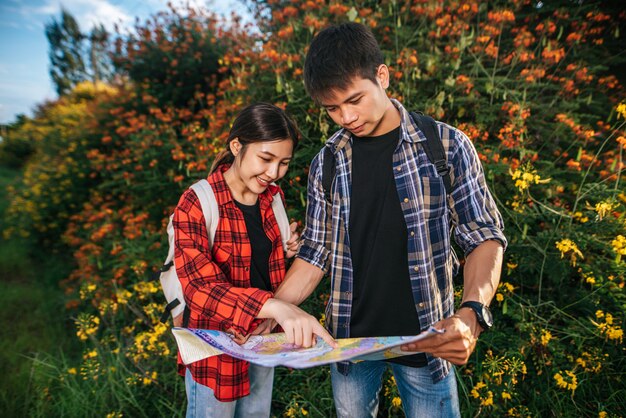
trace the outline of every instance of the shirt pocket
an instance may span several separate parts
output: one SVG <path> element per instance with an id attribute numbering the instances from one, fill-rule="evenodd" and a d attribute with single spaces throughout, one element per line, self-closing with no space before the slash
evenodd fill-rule
<path id="1" fill-rule="evenodd" d="M 218 244 L 214 244 L 212 251 L 213 260 L 219 265 L 223 265 L 228 263 L 232 255 L 233 251 L 232 245 Z"/>
<path id="2" fill-rule="evenodd" d="M 426 219 L 434 219 L 441 218 L 445 215 L 447 207 L 446 204 L 446 192 L 443 180 L 437 173 L 424 173 L 424 175 L 420 172 L 420 180 L 423 196 L 423 212 Z"/>

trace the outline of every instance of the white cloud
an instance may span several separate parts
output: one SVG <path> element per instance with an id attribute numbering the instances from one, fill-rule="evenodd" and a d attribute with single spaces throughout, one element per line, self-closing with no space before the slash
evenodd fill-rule
<path id="1" fill-rule="evenodd" d="M 94 25 L 103 24 L 107 30 L 111 31 L 116 23 L 123 26 L 131 23 L 133 19 L 123 8 L 107 0 L 46 0 L 37 5 L 18 3 L 6 10 L 21 15 L 24 27 L 35 26 L 36 30 L 40 30 L 51 18 L 58 19 L 63 8 L 73 15 L 83 31 L 89 31 Z M 142 0 L 135 0 L 139 5 Z"/>

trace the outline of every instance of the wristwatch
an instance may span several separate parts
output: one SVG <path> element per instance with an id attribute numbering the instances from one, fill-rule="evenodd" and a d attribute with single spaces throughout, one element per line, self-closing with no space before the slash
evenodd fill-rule
<path id="1" fill-rule="evenodd" d="M 489 310 L 488 306 L 476 301 L 467 301 L 461 304 L 460 308 L 466 307 L 472 309 L 476 315 L 478 323 L 485 331 L 490 329 L 493 325 L 493 317 L 490 310 Z"/>

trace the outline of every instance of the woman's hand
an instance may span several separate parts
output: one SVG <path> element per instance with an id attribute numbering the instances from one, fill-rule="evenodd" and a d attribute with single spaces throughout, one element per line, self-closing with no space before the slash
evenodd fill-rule
<path id="1" fill-rule="evenodd" d="M 260 323 L 258 327 L 253 330 L 250 334 L 251 335 L 260 335 L 267 334 L 271 333 L 274 328 L 276 327 L 277 323 L 274 319 L 267 319 Z"/>
<path id="2" fill-rule="evenodd" d="M 290 239 L 286 243 L 287 249 L 286 253 L 286 257 L 289 258 L 294 257 L 297 252 L 299 248 L 300 242 L 300 236 L 297 230 L 297 224 L 298 223 L 294 222 L 290 224 L 290 228 L 291 234 Z"/>
<path id="3" fill-rule="evenodd" d="M 328 344 L 335 349 L 338 345 L 332 337 L 317 320 L 316 318 L 294 305 L 274 298 L 271 298 L 266 301 L 259 314 L 259 318 L 274 318 L 278 324 L 282 327 L 287 337 L 288 342 L 295 345 L 307 348 L 312 346 L 315 342 L 315 336 L 319 336 Z"/>

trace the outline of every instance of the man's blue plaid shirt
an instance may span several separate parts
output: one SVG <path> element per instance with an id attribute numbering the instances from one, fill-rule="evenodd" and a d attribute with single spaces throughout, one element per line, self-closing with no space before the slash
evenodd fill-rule
<path id="1" fill-rule="evenodd" d="M 497 240 L 506 248 L 507 242 L 503 232 L 503 221 L 485 182 L 483 170 L 473 145 L 464 133 L 444 123 L 437 122 L 451 171 L 452 193 L 447 198 L 443 181 L 419 144 L 427 139 L 413 122 L 408 113 L 398 101 L 391 99 L 401 115 L 400 141 L 393 155 L 393 168 L 397 190 L 408 231 L 408 252 L 409 272 L 416 309 L 422 330 L 454 313 L 453 278 L 458 270 L 459 264 L 450 242 L 451 228 L 457 243 L 467 255 L 485 240 Z M 326 313 L 327 327 L 336 338 L 348 338 L 350 334 L 350 321 L 352 304 L 353 272 L 349 238 L 349 221 L 350 215 L 352 136 L 348 130 L 341 129 L 325 143 L 333 150 L 336 161 L 336 174 L 332 188 L 332 206 L 326 203 L 322 183 L 323 152 L 319 153 L 312 162 L 309 173 L 306 224 L 298 257 L 331 274 L 331 291 Z M 438 382 L 450 372 L 450 363 L 427 354 L 428 363 L 434 382 Z M 340 370 L 347 371 L 346 364 L 340 366 Z M 389 301 L 389 309 L 393 309 L 393 301 Z"/>

